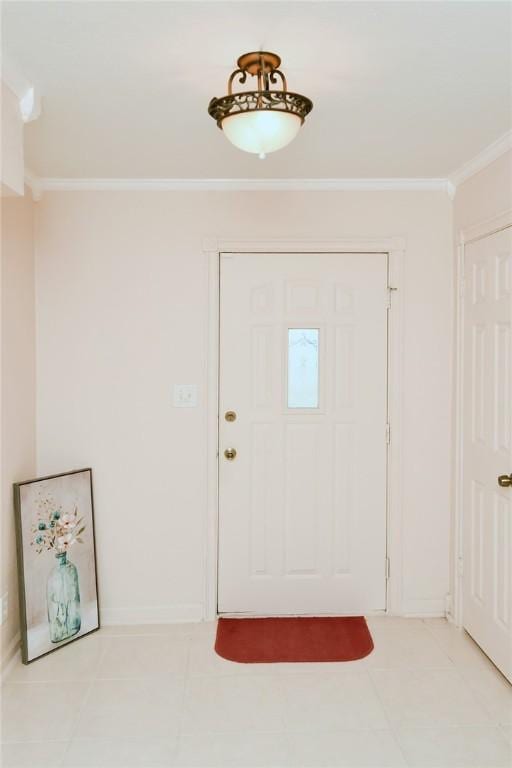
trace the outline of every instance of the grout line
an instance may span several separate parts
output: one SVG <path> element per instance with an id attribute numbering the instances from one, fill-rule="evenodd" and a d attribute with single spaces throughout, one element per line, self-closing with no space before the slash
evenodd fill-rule
<path id="1" fill-rule="evenodd" d="M 462 663 L 458 663 L 447 648 L 443 644 L 441 640 L 437 637 L 437 633 L 432 630 L 427 626 L 427 630 L 437 645 L 447 656 L 450 660 L 454 668 L 458 670 L 461 668 L 490 669 L 497 669 L 490 659 L 486 655 L 478 645 L 463 628 L 452 627 L 452 625 L 448 624 L 445 626 L 453 633 L 457 633 L 458 638 L 465 642 L 469 641 L 468 646 L 476 652 L 475 656 L 481 661 Z"/>
<path id="2" fill-rule="evenodd" d="M 190 663 L 192 648 L 192 636 L 188 640 L 188 644 L 185 668 L 185 672 L 183 680 L 183 684 L 181 700 L 179 723 L 177 730 L 172 758 L 172 765 L 177 765 L 177 761 L 182 741 L 182 736 L 184 727 L 185 715 L 185 706 L 190 676 Z"/>
<path id="3" fill-rule="evenodd" d="M 35 739 L 13 740 L 1 741 L 0 744 L 3 745 L 9 745 L 18 744 L 16 745 L 25 744 L 52 744 L 67 743 L 69 739 L 65 739 Z"/>
<path id="4" fill-rule="evenodd" d="M 407 757 L 398 737 L 397 733 L 399 726 L 394 724 L 389 714 L 371 673 L 373 671 L 369 669 L 367 672 L 370 683 L 370 685 L 374 692 L 383 712 L 393 739 L 397 746 L 404 760 L 404 765 L 409 766 L 410 764 L 407 759 Z"/>
<path id="5" fill-rule="evenodd" d="M 460 667 L 455 668 L 460 679 L 470 692 L 472 698 L 483 710 L 488 717 L 490 721 L 489 725 L 495 725 L 499 727 L 501 724 L 500 719 L 491 711 L 491 707 L 487 704 L 482 694 L 469 683 L 464 676 Z M 472 668 L 468 665 L 470 669 Z"/>
<path id="6" fill-rule="evenodd" d="M 22 687 L 42 685 L 57 685 L 61 686 L 72 685 L 87 685 L 96 679 L 88 676 L 83 678 L 57 679 L 53 678 L 40 680 L 34 680 L 12 681 L 7 684 L 10 686 L 17 686 Z"/>
<path id="7" fill-rule="evenodd" d="M 96 662 L 94 666 L 94 670 L 81 704 L 78 709 L 70 735 L 69 741 L 64 753 L 61 763 L 62 764 L 67 756 L 71 745 L 71 743 L 76 736 L 76 732 L 82 715 L 89 700 L 93 686 L 96 680 L 96 675 L 100 667 L 101 663 L 107 652 L 107 644 L 100 641 L 100 647 L 101 649 Z"/>
<path id="8" fill-rule="evenodd" d="M 68 739 L 66 743 L 62 756 L 57 767 L 55 768 L 63 768 L 64 765 L 65 767 L 65 760 L 69 752 L 71 745 L 72 739 Z"/>
<path id="9" fill-rule="evenodd" d="M 77 730 L 80 718 L 89 700 L 92 688 L 94 684 L 94 679 L 91 679 L 89 682 L 80 706 L 78 708 L 77 713 L 74 719 L 73 727 L 71 728 L 70 737 L 70 741 L 74 738 Z"/>

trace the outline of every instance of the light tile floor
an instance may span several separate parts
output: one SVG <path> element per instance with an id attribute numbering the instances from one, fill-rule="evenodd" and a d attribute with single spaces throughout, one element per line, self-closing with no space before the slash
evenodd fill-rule
<path id="1" fill-rule="evenodd" d="M 294 768 L 348 767 L 499 768 L 512 766 L 512 689 L 470 638 L 441 619 L 412 620 L 381 617 L 368 619 L 376 646 L 374 653 L 362 661 L 334 664 L 240 665 L 218 658 L 213 650 L 215 624 L 106 628 L 26 667 L 17 663 L 11 670 L 2 688 L 2 766 L 40 768 L 227 767 Z"/>

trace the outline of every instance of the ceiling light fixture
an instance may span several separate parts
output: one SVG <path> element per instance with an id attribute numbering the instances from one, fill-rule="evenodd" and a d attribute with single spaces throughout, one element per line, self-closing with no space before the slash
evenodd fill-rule
<path id="1" fill-rule="evenodd" d="M 256 154 L 262 159 L 268 154 L 284 147 L 294 139 L 305 119 L 313 107 L 312 101 L 306 97 L 299 94 L 288 92 L 285 75 L 278 69 L 281 63 L 280 57 L 274 53 L 260 51 L 243 54 L 237 61 L 238 68 L 231 75 L 228 81 L 228 94 L 220 98 L 213 98 L 210 102 L 208 110 L 231 143 L 243 151 Z M 257 77 L 257 90 L 243 91 L 233 93 L 233 83 L 238 77 L 238 83 L 245 84 L 248 75 Z M 280 78 L 280 88 L 272 89 Z"/>

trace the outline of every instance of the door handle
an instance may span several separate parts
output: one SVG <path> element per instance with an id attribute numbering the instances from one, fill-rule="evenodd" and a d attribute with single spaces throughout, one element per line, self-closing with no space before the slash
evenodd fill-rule
<path id="1" fill-rule="evenodd" d="M 508 475 L 502 475 L 498 477 L 498 482 L 499 486 L 504 487 L 508 487 L 512 486 L 512 474 Z"/>
<path id="2" fill-rule="evenodd" d="M 237 452 L 235 448 L 228 448 L 224 451 L 224 455 L 227 460 L 232 461 L 236 458 Z"/>

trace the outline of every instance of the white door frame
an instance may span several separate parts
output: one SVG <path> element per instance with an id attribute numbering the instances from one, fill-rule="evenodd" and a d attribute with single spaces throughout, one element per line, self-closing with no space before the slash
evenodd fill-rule
<path id="1" fill-rule="evenodd" d="M 203 239 L 203 252 L 208 261 L 209 279 L 208 337 L 207 450 L 207 510 L 204 529 L 204 564 L 205 572 L 204 595 L 204 620 L 213 620 L 217 617 L 218 570 L 218 526 L 219 504 L 218 472 L 219 408 L 219 299 L 220 253 L 244 253 L 387 253 L 389 258 L 388 285 L 394 290 L 389 292 L 392 309 L 389 313 L 388 338 L 388 421 L 391 426 L 391 435 L 387 456 L 387 556 L 390 564 L 387 585 L 387 613 L 400 615 L 402 611 L 402 471 L 401 452 L 402 402 L 403 324 L 404 291 L 403 270 L 405 250 L 405 238 L 399 237 L 368 239 L 354 238 L 324 241 L 310 240 L 234 240 L 213 237 Z"/>
<path id="2" fill-rule="evenodd" d="M 454 519 L 453 528 L 454 532 L 452 574 L 453 596 L 449 617 L 458 628 L 463 626 L 463 591 L 462 587 L 463 567 L 463 453 L 464 427 L 463 411 L 464 403 L 464 303 L 464 282 L 465 246 L 512 226 L 512 208 L 496 216 L 462 230 L 458 233 L 456 255 L 456 329 L 455 394 L 455 473 L 454 496 Z"/>

